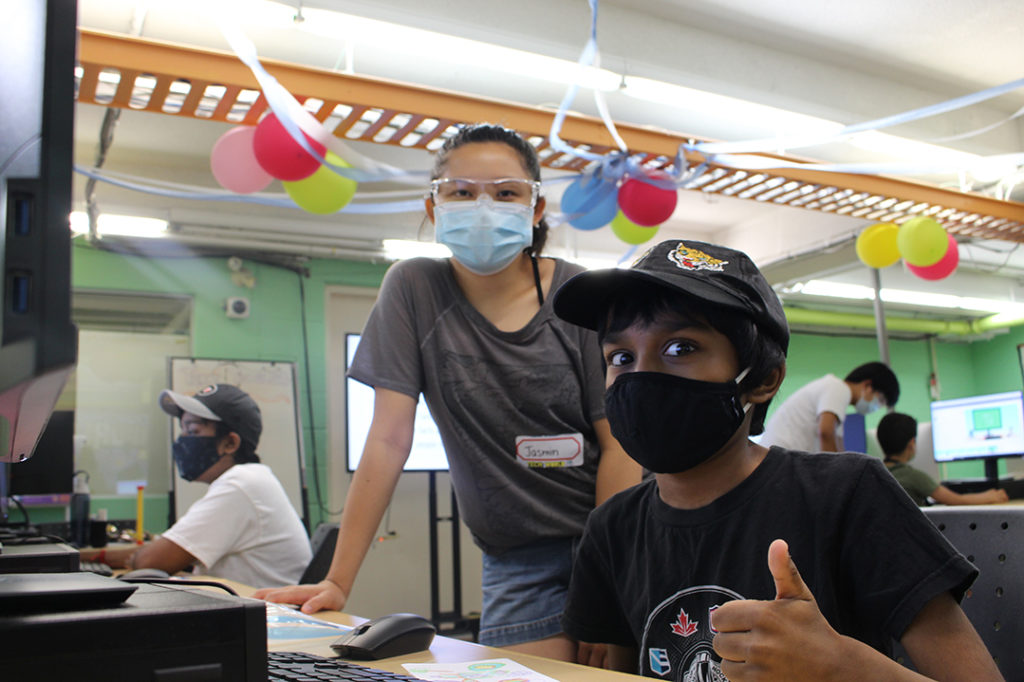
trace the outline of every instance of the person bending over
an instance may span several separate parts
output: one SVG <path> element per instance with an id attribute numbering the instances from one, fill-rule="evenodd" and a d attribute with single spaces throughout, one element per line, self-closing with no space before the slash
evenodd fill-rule
<path id="1" fill-rule="evenodd" d="M 514 131 L 490 123 L 462 127 L 438 152 L 425 208 L 439 242 L 451 248 L 452 258 L 413 258 L 393 264 L 386 274 L 348 375 L 375 388 L 374 412 L 358 469 L 353 475 L 342 514 L 334 557 L 326 579 L 318 584 L 256 592 L 256 597 L 302 605 L 303 612 L 344 608 L 410 451 L 417 399 L 422 393 L 442 437 L 461 516 L 483 553 L 480 643 L 566 660 L 578 660 L 577 645 L 561 632 L 560 617 L 576 544 L 591 510 L 614 492 L 640 482 L 641 471 L 612 438 L 604 414 L 602 365 L 596 335 L 555 317 L 548 294 L 583 268 L 571 262 L 540 256 L 547 236 L 538 155 L 533 145 Z"/>
<path id="2" fill-rule="evenodd" d="M 839 452 L 843 450 L 842 429 L 848 408 L 852 406 L 858 413 L 866 415 L 880 408 L 893 407 L 897 402 L 900 391 L 897 377 L 888 366 L 880 362 L 868 362 L 850 371 L 844 379 L 828 374 L 801 387 L 780 405 L 767 422 L 761 442 L 766 448 L 775 445 L 791 449 L 813 452 Z"/>

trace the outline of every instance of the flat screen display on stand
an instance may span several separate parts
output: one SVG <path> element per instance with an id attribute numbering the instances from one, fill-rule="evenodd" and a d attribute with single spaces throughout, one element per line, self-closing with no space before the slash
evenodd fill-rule
<path id="1" fill-rule="evenodd" d="M 346 378 L 346 444 L 347 448 L 346 467 L 348 471 L 355 471 L 361 458 L 373 414 L 374 400 L 374 389 L 352 378 Z M 416 410 L 414 436 L 410 454 L 403 471 L 448 471 L 448 463 L 438 430 L 421 395 Z M 346 334 L 346 372 L 352 362 L 360 337 L 359 333 Z"/>
<path id="2" fill-rule="evenodd" d="M 1024 401 L 1021 390 L 949 400 L 931 402 L 933 454 L 936 463 L 980 459 L 985 461 L 985 475 L 988 480 L 998 481 L 998 459 L 1024 456 Z"/>

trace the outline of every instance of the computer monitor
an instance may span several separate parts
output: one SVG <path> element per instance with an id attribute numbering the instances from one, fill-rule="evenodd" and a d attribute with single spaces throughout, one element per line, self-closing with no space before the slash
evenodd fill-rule
<path id="1" fill-rule="evenodd" d="M 351 378 L 346 378 L 346 393 L 347 471 L 355 471 L 361 458 L 373 414 L 374 400 L 374 389 Z M 416 411 L 413 444 L 403 471 L 448 471 L 448 461 L 437 427 L 421 394 Z M 350 333 L 346 335 L 346 371 L 350 366 L 360 339 L 360 334 Z"/>
<path id="2" fill-rule="evenodd" d="M 73 491 L 74 465 L 74 412 L 69 410 L 58 410 L 53 412 L 36 446 L 37 455 L 26 461 L 9 465 L 10 479 L 10 495 L 18 497 L 23 504 L 30 505 L 58 504 L 68 505 Z"/>
<path id="3" fill-rule="evenodd" d="M 30 457 L 76 359 L 77 333 L 71 321 L 69 220 L 72 181 L 76 0 L 21 0 L 6 4 L 0 28 L 0 175 L 0 258 L 2 262 L 0 340 L 0 461 L 17 462 Z"/>
<path id="4" fill-rule="evenodd" d="M 1024 401 L 1021 390 L 956 399 L 931 402 L 931 411 L 933 456 L 936 462 L 983 459 L 985 463 L 985 477 L 991 480 L 998 480 L 998 459 L 1024 456 Z"/>
<path id="5" fill-rule="evenodd" d="M 71 321 L 70 235 L 69 224 L 72 184 L 75 46 L 77 9 L 76 0 L 22 0 L 5 4 L 0 29 L 0 159 L 0 339 L 0 462 L 20 462 L 30 458 L 77 357 L 77 332 Z M 0 488 L 0 522 L 6 518 L 7 491 Z"/>

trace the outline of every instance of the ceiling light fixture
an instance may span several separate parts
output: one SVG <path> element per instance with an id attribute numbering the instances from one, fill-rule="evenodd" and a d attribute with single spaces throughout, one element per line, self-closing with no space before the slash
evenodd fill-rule
<path id="1" fill-rule="evenodd" d="M 880 292 L 882 301 L 888 303 L 929 307 L 941 309 L 997 313 L 1019 314 L 1024 313 L 1024 304 L 1011 302 L 920 291 L 882 288 Z M 781 291 L 783 297 L 787 294 L 796 294 L 826 298 L 836 298 L 852 300 L 874 300 L 874 289 L 868 286 L 821 280 L 811 280 L 784 287 Z"/>
<path id="2" fill-rule="evenodd" d="M 246 15 L 255 15 L 275 26 L 316 34 L 358 45 L 378 48 L 385 44 L 389 52 L 424 58 L 437 59 L 458 65 L 490 69 L 521 76 L 564 84 L 578 84 L 582 87 L 610 92 L 619 88 L 622 76 L 611 71 L 591 66 L 581 66 L 577 61 L 550 57 L 536 53 L 413 27 L 311 7 L 303 7 L 304 22 L 294 23 L 294 7 L 274 2 L 246 5 Z"/>
<path id="3" fill-rule="evenodd" d="M 97 219 L 97 232 L 102 236 L 121 236 L 151 238 L 161 238 L 167 236 L 168 221 L 160 219 L 112 214 L 100 214 Z M 69 217 L 71 232 L 78 234 L 89 234 L 89 217 L 84 211 L 73 211 Z"/>
<path id="4" fill-rule="evenodd" d="M 382 242 L 385 257 L 391 260 L 402 260 L 415 257 L 445 258 L 453 256 L 451 250 L 445 245 L 433 242 L 426 242 L 413 240 L 385 239 Z"/>

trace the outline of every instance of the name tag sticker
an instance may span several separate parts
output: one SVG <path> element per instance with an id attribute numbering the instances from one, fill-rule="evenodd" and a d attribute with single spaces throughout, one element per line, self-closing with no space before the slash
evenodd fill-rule
<path id="1" fill-rule="evenodd" d="M 583 436 L 579 433 L 545 436 L 516 436 L 516 457 L 521 464 L 528 467 L 539 467 L 543 468 L 581 466 L 584 460 Z"/>

